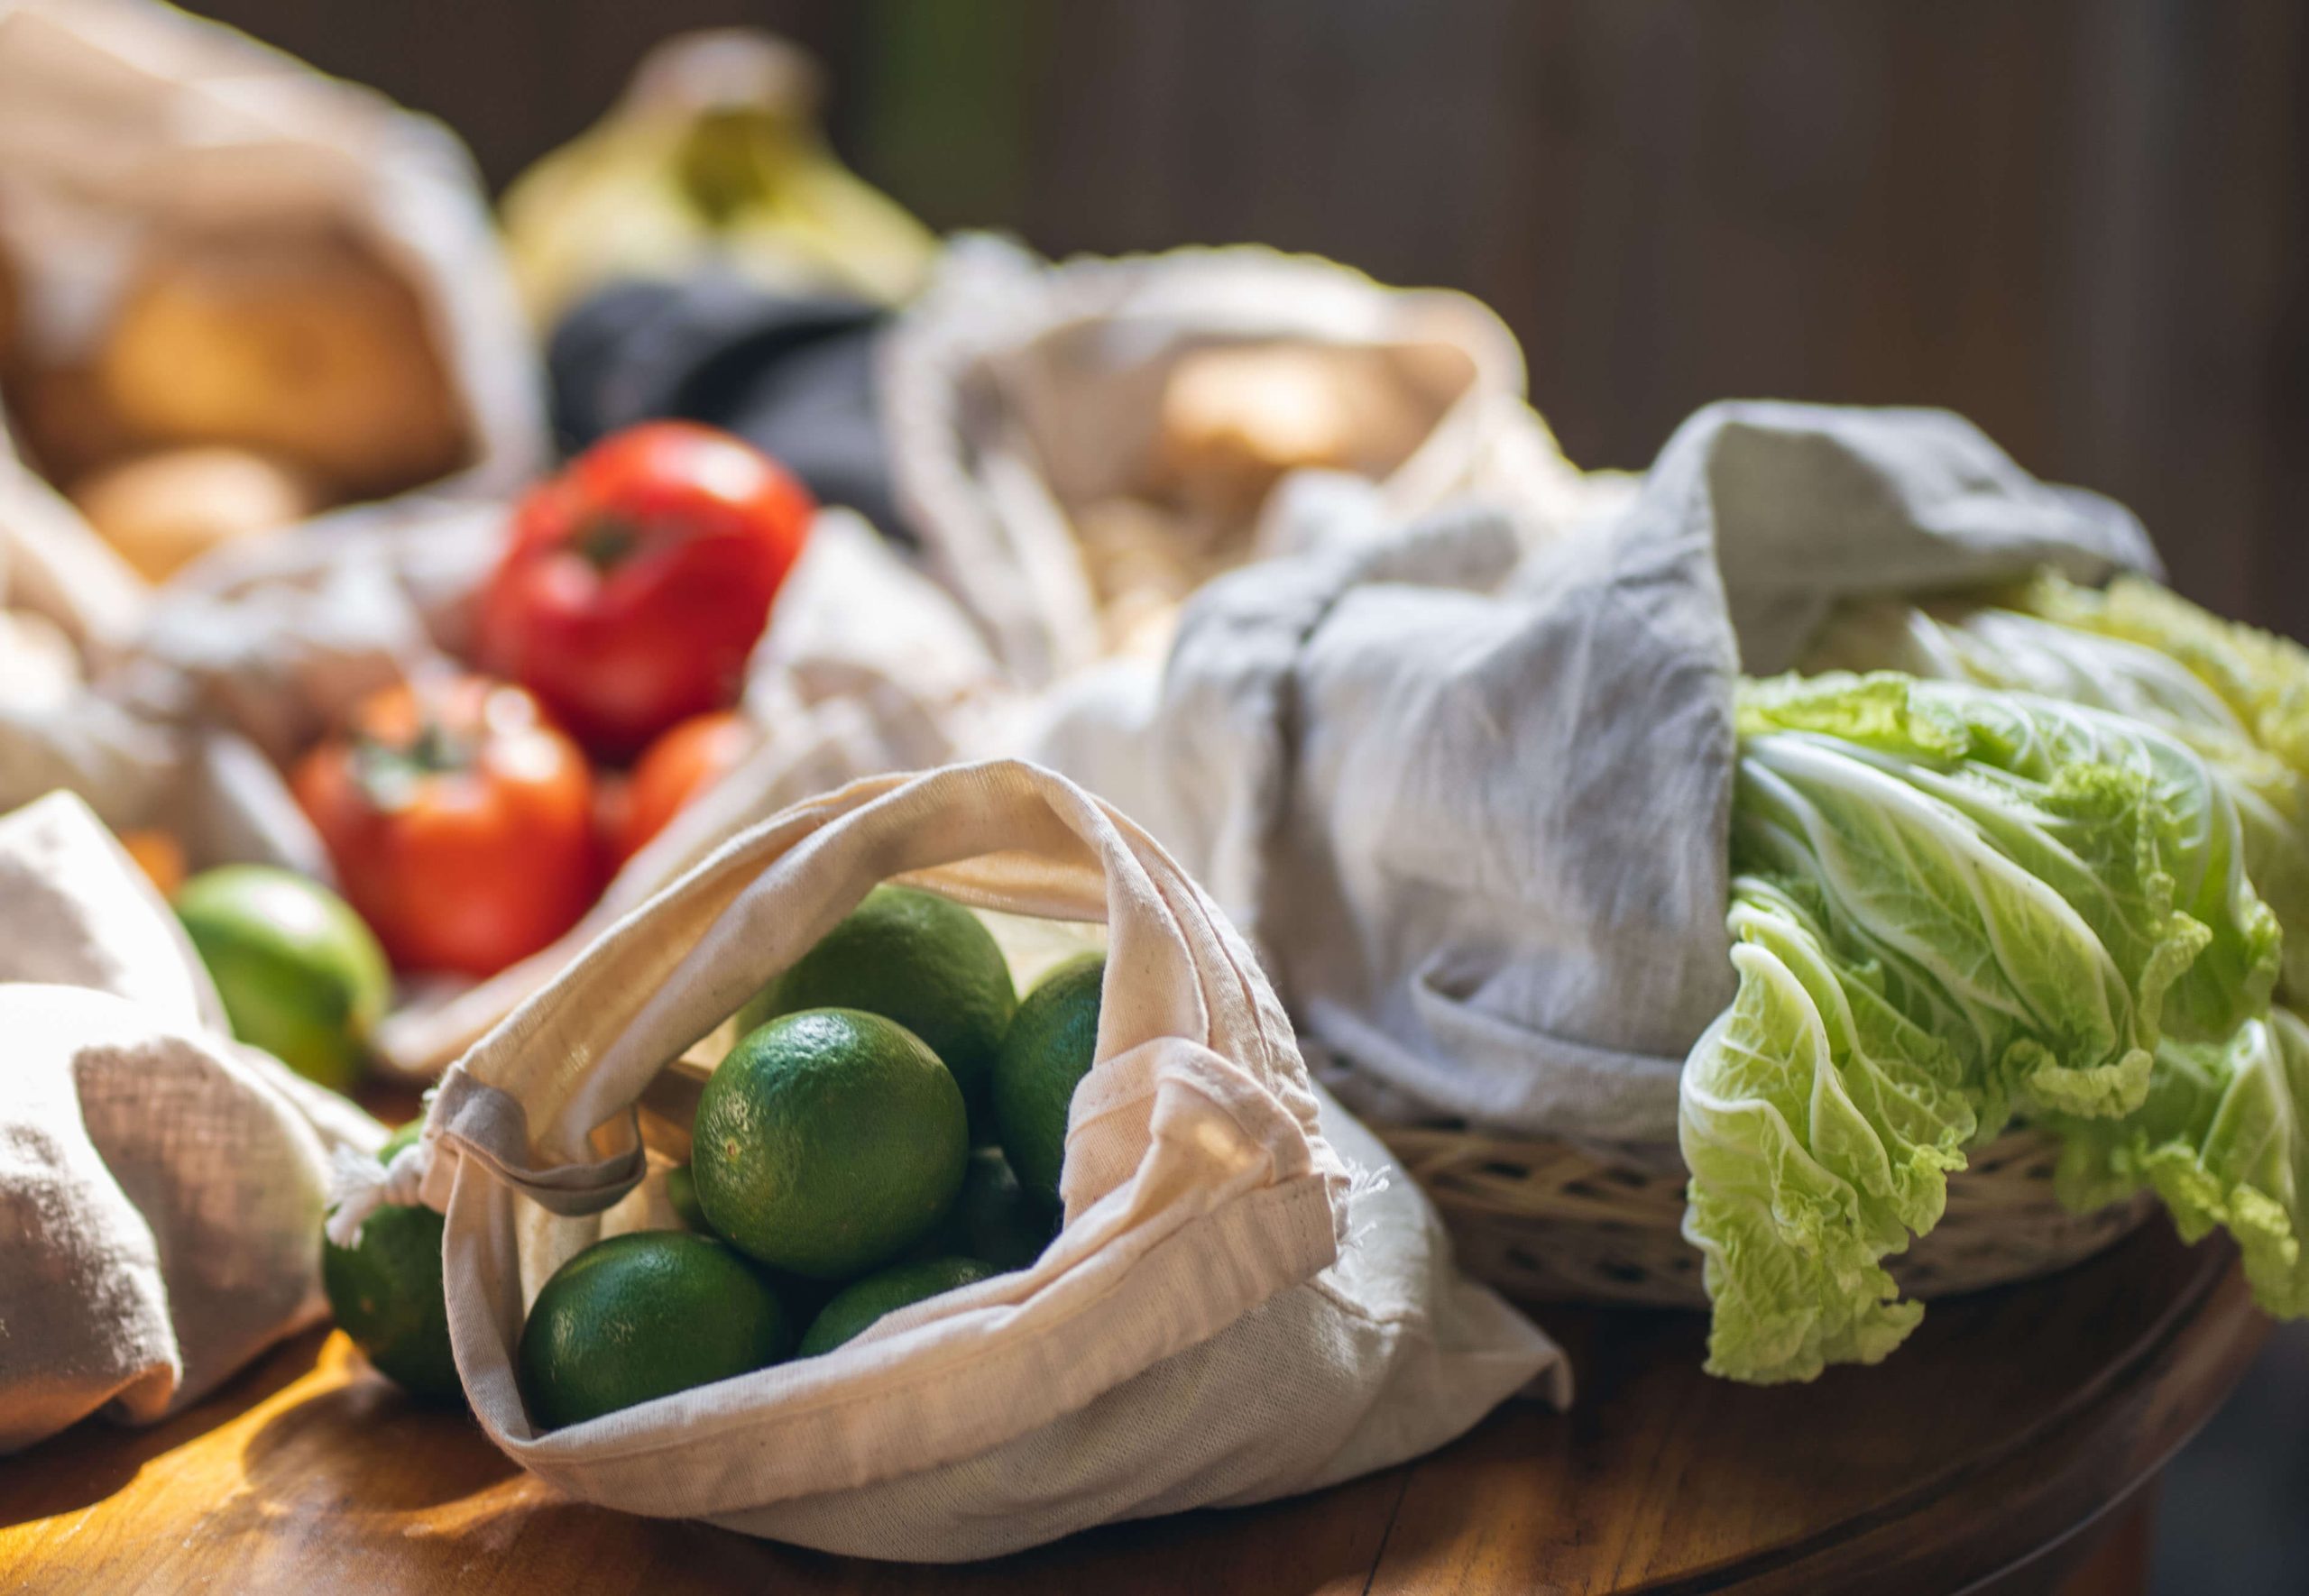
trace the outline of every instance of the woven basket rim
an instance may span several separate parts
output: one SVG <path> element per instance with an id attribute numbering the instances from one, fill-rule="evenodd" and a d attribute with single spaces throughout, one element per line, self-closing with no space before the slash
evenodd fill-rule
<path id="1" fill-rule="evenodd" d="M 1688 1172 L 1672 1143 L 1617 1144 L 1436 1122 L 1375 1125 L 1375 1133 L 1436 1205 L 1468 1270 L 1512 1296 L 1530 1300 L 1706 1307 L 1699 1250 L 1682 1235 Z M 2148 1194 L 2087 1214 L 2074 1214 L 2056 1199 L 2053 1179 L 2059 1145 L 2043 1128 L 2019 1122 L 1969 1149 L 1967 1168 L 1951 1173 L 1941 1222 L 1885 1263 L 1906 1294 L 1943 1297 L 2030 1278 L 2074 1263 L 2126 1234 L 2154 1206 Z"/>

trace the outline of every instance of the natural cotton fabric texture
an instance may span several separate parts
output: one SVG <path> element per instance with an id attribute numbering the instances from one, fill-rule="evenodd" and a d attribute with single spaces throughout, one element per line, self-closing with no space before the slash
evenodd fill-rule
<path id="1" fill-rule="evenodd" d="M 1485 1290 L 1458 1280 L 1425 1200 L 1375 1171 L 1380 1151 L 1311 1087 L 1286 1021 L 1249 952 L 1199 889 L 1135 826 L 1076 787 L 1035 766 L 1000 762 L 864 781 L 744 832 L 617 925 L 450 1070 L 427 1122 L 422 1195 L 447 1215 L 445 1264 L 452 1336 L 467 1395 L 491 1438 L 525 1467 L 575 1495 L 645 1515 L 689 1516 L 846 1554 L 934 1562 L 993 1555 L 1115 1518 L 1299 1491 L 1439 1445 L 1560 1360 L 1551 1344 Z M 641 1180 L 643 1158 L 630 1111 L 657 1075 L 838 922 L 879 880 L 892 876 L 989 910 L 1106 923 L 1109 948 L 1095 1065 L 1074 1096 L 1063 1185 L 1067 1226 L 1036 1265 L 896 1313 L 845 1347 L 540 1435 L 523 1411 L 512 1363 L 529 1295 L 551 1268 L 602 1234 L 600 1216 Z"/>
<path id="2" fill-rule="evenodd" d="M 1045 759 L 1137 816 L 1201 881 L 1261 950 L 1309 1050 L 1357 1111 L 1392 1121 L 1437 1118 L 1612 1142 L 1671 1142 L 1682 1059 L 1734 992 L 1725 920 L 1735 677 L 1787 666 L 1838 598 L 2015 578 L 2046 564 L 2087 582 L 2155 560 L 2139 525 L 2111 502 L 2034 482 L 1972 426 L 1941 411 L 1852 409 L 1759 402 L 1710 406 L 1678 430 L 1627 507 L 1596 515 L 1568 537 L 1541 537 L 1513 505 L 1473 496 L 1385 534 L 1354 521 L 1301 556 L 1223 577 L 1198 594 L 1162 667 L 1113 666 L 1060 693 L 1030 744 Z"/>
<path id="3" fill-rule="evenodd" d="M 1214 1337 L 1163 1360 L 1051 1424 L 977 1455 L 866 1487 L 805 1497 L 724 1524 L 802 1544 L 894 1555 L 934 1526 L 937 1560 L 996 1556 L 1023 1544 L 1012 1510 L 1025 1511 L 1039 1539 L 1110 1521 L 1207 1507 L 1242 1506 L 1346 1481 L 1439 1446 L 1523 1380 L 1561 1408 L 1571 1391 L 1570 1366 L 1511 1306 L 1456 1270 L 1436 1211 L 1413 1182 L 1395 1173 L 1350 1188 L 1346 1205 L 1348 1238 L 1337 1262 L 1305 1285 L 1278 1293 Z M 1385 1169 L 1393 1155 L 1319 1086 L 1321 1132 L 1354 1169 Z M 1024 1508 L 1021 1489 L 1040 1499 Z"/>
<path id="4" fill-rule="evenodd" d="M 882 349 L 882 402 L 893 488 L 930 567 L 987 631 L 998 659 L 1023 683 L 1038 690 L 1107 654 L 1076 515 L 1090 502 L 1130 492 L 1158 448 L 1164 383 L 1184 357 L 1227 345 L 1367 353 L 1390 373 L 1390 386 L 1435 418 L 1374 491 L 1392 517 L 1418 514 L 1458 492 L 1486 491 L 1550 522 L 1568 518 L 1584 500 L 1583 482 L 1527 400 L 1524 362 L 1512 334 L 1485 305 L 1456 291 L 1392 289 L 1335 262 L 1251 246 L 1045 263 L 1000 239 L 970 234 L 948 247 L 923 296 L 898 318 Z M 1280 494 L 1270 500 L 1250 552 L 1255 557 L 1289 541 L 1273 516 Z"/>
<path id="5" fill-rule="evenodd" d="M 216 995 L 172 915 L 84 803 L 60 793 L 0 819 L 0 1452 L 25 1446 L 97 1410 L 124 1422 L 152 1422 L 198 1398 L 271 1343 L 322 1316 L 318 1240 L 332 1150 L 375 1151 L 384 1132 L 351 1105 L 301 1080 L 273 1059 L 230 1040 Z"/>

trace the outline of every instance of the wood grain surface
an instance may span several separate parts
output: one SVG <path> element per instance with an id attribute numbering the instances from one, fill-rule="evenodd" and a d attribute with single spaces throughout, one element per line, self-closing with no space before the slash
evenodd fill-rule
<path id="1" fill-rule="evenodd" d="M 2184 1248 L 2160 1223 L 2102 1257 L 2056 1279 L 1934 1307 L 1913 1343 L 1877 1370 L 1839 1369 L 1810 1387 L 1750 1390 L 1701 1375 L 1702 1323 L 1688 1315 L 1552 1309 L 1541 1317 L 1571 1349 L 1584 1388 L 1568 1415 L 1516 1404 L 1434 1456 L 1303 1500 L 1112 1527 L 992 1564 L 935 1570 L 825 1557 L 689 1523 L 640 1519 L 573 1501 L 520 1472 L 460 1414 L 413 1408 L 364 1366 L 342 1336 L 311 1334 L 287 1344 L 208 1401 L 148 1432 L 87 1425 L 0 1464 L 0 1591 L 127 1596 L 133 1592 L 499 1592 L 504 1596 L 765 1591 L 891 1596 L 915 1592 L 1924 1592 L 2051 1591 L 2086 1561 L 2121 1507 L 2228 1394 L 2264 1333 L 2225 1247 Z M 2120 1583 L 2139 1566 L 2136 1555 L 2103 1560 Z"/>

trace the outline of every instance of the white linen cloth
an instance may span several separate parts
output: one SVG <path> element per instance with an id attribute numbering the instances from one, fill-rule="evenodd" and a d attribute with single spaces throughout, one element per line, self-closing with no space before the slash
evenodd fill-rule
<path id="1" fill-rule="evenodd" d="M 1556 539 L 1534 539 L 1515 506 L 1475 496 L 1382 534 L 1354 516 L 1329 540 L 1313 527 L 1301 555 L 1223 576 L 1192 600 L 1164 663 L 1117 663 L 1054 693 L 1026 747 L 1139 819 L 1201 882 L 1259 949 L 1313 1059 L 1358 1114 L 1393 1123 L 1437 1118 L 1612 1142 L 1671 1143 L 1681 1059 L 1734 991 L 1725 918 L 1735 676 L 1785 670 L 1837 598 L 1992 582 L 2049 563 L 2083 581 L 2156 561 L 2140 527 L 2111 501 L 2035 482 L 1969 424 L 1944 412 L 1729 402 L 1699 411 L 1670 441 L 1633 500 Z"/>

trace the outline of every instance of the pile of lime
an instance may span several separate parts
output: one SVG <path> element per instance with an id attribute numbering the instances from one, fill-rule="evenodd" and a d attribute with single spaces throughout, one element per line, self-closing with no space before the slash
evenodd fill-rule
<path id="1" fill-rule="evenodd" d="M 1069 1107 L 1095 1050 L 1103 959 L 1093 954 L 1059 968 L 1020 1003 L 1000 946 L 971 910 L 925 892 L 882 886 L 741 1012 L 741 1034 L 705 1085 L 693 1129 L 692 1162 L 669 1173 L 666 1197 L 685 1230 L 627 1233 L 579 1252 L 547 1280 L 531 1309 L 518 1353 L 520 1380 L 533 1420 L 549 1429 L 844 1344 L 897 1309 L 1032 1263 L 1054 1234 Z"/>

